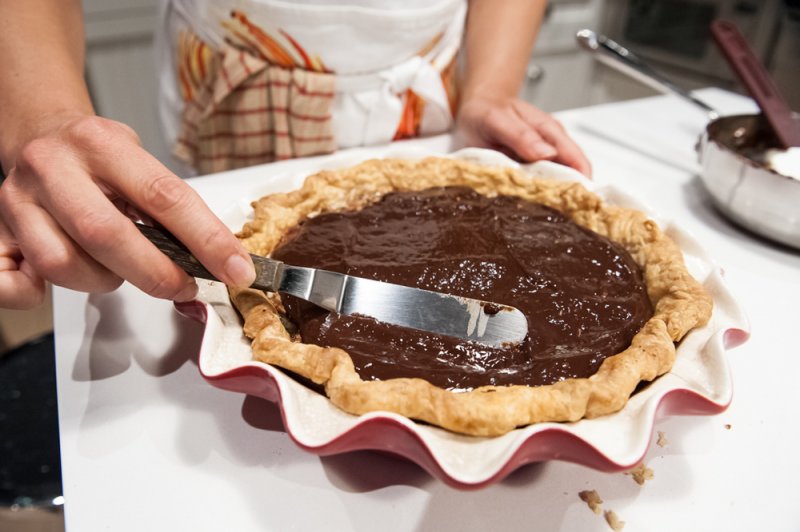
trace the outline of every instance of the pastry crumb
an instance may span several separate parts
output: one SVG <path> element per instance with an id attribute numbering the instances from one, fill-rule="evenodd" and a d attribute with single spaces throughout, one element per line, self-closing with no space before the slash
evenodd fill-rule
<path id="1" fill-rule="evenodd" d="M 603 502 L 598 493 L 594 490 L 584 490 L 579 492 L 579 496 L 588 506 L 595 514 L 601 514 L 602 510 L 601 506 Z"/>
<path id="2" fill-rule="evenodd" d="M 732 425 L 730 424 L 725 424 L 724 427 L 726 430 L 730 430 L 732 427 Z"/>
<path id="3" fill-rule="evenodd" d="M 662 431 L 658 431 L 657 434 L 658 434 L 657 445 L 663 448 L 667 446 L 669 442 L 667 438 L 666 437 L 665 432 Z"/>
<path id="4" fill-rule="evenodd" d="M 620 531 L 624 528 L 625 522 L 620 520 L 619 518 L 613 510 L 609 510 L 604 512 L 604 516 L 610 528 L 616 532 Z"/>
<path id="5" fill-rule="evenodd" d="M 604 515 L 606 521 L 613 531 L 618 532 L 622 530 L 626 522 L 620 520 L 619 518 L 613 510 L 608 510 L 603 512 L 601 506 L 603 502 L 596 490 L 584 490 L 579 492 L 579 496 L 589 507 L 595 514 Z"/>
<path id="6" fill-rule="evenodd" d="M 654 478 L 654 474 L 653 470 L 647 467 L 645 463 L 640 463 L 640 464 L 624 473 L 627 475 L 631 475 L 635 482 L 639 485 L 644 485 L 645 482 Z"/>

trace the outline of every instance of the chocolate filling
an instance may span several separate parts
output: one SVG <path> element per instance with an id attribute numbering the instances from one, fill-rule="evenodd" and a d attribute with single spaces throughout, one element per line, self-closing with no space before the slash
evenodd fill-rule
<path id="1" fill-rule="evenodd" d="M 289 318 L 298 326 L 302 342 L 340 348 L 348 351 L 362 380 L 417 376 L 446 389 L 466 390 L 486 385 L 542 385 L 573 377 L 587 377 L 594 374 L 604 359 L 627 348 L 635 334 L 653 313 L 639 267 L 621 246 L 576 224 L 556 210 L 512 196 L 485 197 L 464 186 L 387 194 L 379 201 L 354 212 L 324 213 L 304 221 L 290 232 L 271 256 L 292 265 L 315 267 L 373 279 L 487 300 L 518 307 L 529 321 L 529 336 L 518 346 L 501 349 L 385 324 L 365 317 L 337 315 L 291 296 L 282 296 Z"/>

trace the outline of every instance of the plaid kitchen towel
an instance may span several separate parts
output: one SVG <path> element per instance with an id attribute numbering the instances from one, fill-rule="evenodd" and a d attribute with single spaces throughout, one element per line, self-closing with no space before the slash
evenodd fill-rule
<path id="1" fill-rule="evenodd" d="M 183 50 L 178 53 L 185 59 L 179 64 L 179 75 L 186 104 L 182 117 L 182 129 L 174 150 L 176 156 L 191 165 L 201 174 L 215 172 L 278 160 L 333 152 L 336 148 L 332 127 L 331 114 L 335 83 L 334 74 L 275 65 L 244 49 L 226 44 L 219 53 L 205 53 L 206 48 L 196 37 L 188 36 L 182 42 Z"/>

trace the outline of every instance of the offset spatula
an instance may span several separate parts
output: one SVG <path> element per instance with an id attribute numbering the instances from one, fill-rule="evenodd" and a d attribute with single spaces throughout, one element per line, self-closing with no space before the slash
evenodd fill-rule
<path id="1" fill-rule="evenodd" d="M 368 316 L 383 322 L 449 336 L 494 347 L 503 347 L 520 343 L 527 335 L 528 325 L 525 317 L 518 309 L 505 305 L 357 277 L 319 269 L 294 266 L 261 256 L 251 255 L 257 275 L 252 287 L 257 289 L 288 294 L 304 299 L 328 310 L 342 314 Z M 218 281 L 174 236 L 157 228 L 136 224 L 144 235 L 191 276 Z"/>

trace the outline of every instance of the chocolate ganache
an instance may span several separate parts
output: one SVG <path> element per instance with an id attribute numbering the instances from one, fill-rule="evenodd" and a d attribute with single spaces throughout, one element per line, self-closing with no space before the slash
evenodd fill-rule
<path id="1" fill-rule="evenodd" d="M 337 315 L 290 296 L 282 296 L 288 317 L 298 326 L 302 342 L 343 349 L 349 353 L 362 380 L 417 376 L 445 389 L 466 390 L 486 385 L 544 385 L 568 378 L 592 376 L 605 358 L 622 351 L 653 313 L 639 267 L 620 245 L 576 224 L 556 210 L 512 196 L 485 197 L 466 187 L 444 187 L 415 192 L 394 192 L 356 212 L 324 213 L 308 219 L 289 232 L 271 256 L 288 264 L 320 268 L 368 278 L 492 301 L 517 307 L 526 315 L 530 326 L 527 338 L 517 346 L 501 349 L 385 324 L 366 317 Z"/>

